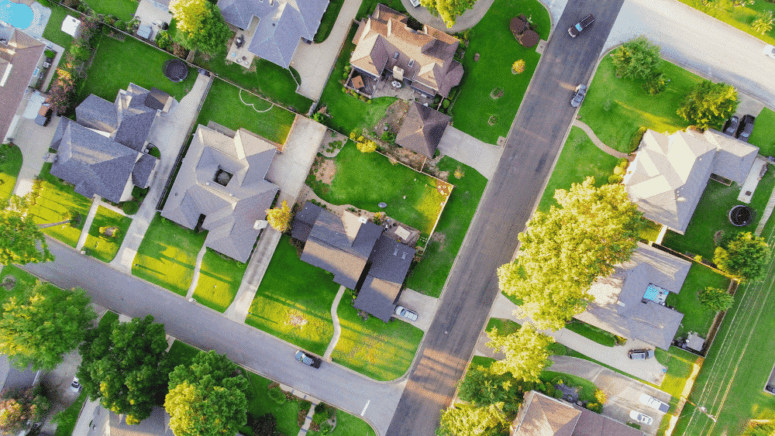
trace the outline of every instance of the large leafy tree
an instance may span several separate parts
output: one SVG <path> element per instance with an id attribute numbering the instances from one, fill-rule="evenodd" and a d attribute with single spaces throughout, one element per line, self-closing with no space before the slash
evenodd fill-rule
<path id="1" fill-rule="evenodd" d="M 10 357 L 18 368 L 25 368 L 31 365 L 36 369 L 51 371 L 63 360 L 63 355 L 76 348 L 83 340 L 96 315 L 90 305 L 90 299 L 83 290 L 62 291 L 49 285 L 38 282 L 35 286 L 24 290 L 21 296 L 11 298 L 3 304 L 3 311 L 0 315 L 0 352 Z"/>
<path id="2" fill-rule="evenodd" d="M 502 434 L 507 421 L 506 416 L 500 408 L 501 405 L 495 404 L 483 407 L 478 407 L 459 403 L 445 410 L 441 414 L 440 424 L 435 433 L 439 436 L 496 436 Z"/>
<path id="3" fill-rule="evenodd" d="M 4 265 L 17 264 L 22 265 L 33 263 L 52 261 L 54 257 L 48 249 L 44 234 L 28 212 L 30 205 L 29 198 L 13 195 L 10 200 L 3 205 L 3 209 L 0 213 L 0 264 Z"/>
<path id="4" fill-rule="evenodd" d="M 697 295 L 700 304 L 707 309 L 714 312 L 725 311 L 731 308 L 734 303 L 734 296 L 725 291 L 726 290 L 711 287 L 707 287 L 699 291 Z"/>
<path id="5" fill-rule="evenodd" d="M 736 111 L 738 104 L 738 98 L 736 90 L 733 86 L 722 83 L 714 83 L 708 80 L 704 80 L 693 88 L 685 97 L 681 105 L 677 111 L 678 115 L 701 129 L 706 129 L 709 127 L 719 126 Z"/>
<path id="6" fill-rule="evenodd" d="M 11 390 L 3 392 L 0 402 L 0 430 L 5 434 L 17 434 L 23 430 L 27 429 L 30 422 L 40 422 L 46 415 L 51 406 L 51 402 L 47 398 L 43 387 L 39 384 L 38 386 L 22 390 Z"/>
<path id="7" fill-rule="evenodd" d="M 734 238 L 716 248 L 713 260 L 721 270 L 743 281 L 755 281 L 761 279 L 766 275 L 767 267 L 771 257 L 771 249 L 764 238 L 756 236 L 749 232 L 740 233 Z"/>
<path id="8" fill-rule="evenodd" d="M 225 356 L 212 351 L 199 353 L 188 366 L 180 365 L 170 374 L 169 391 L 165 400 L 165 408 L 170 415 L 170 427 L 177 436 L 216 436 L 236 434 L 247 422 L 247 404 L 246 391 L 248 382 L 238 367 Z"/>
<path id="9" fill-rule="evenodd" d="M 537 331 L 529 322 L 525 322 L 517 332 L 510 334 L 500 334 L 495 327 L 489 334 L 491 341 L 487 343 L 488 347 L 492 348 L 497 352 L 502 352 L 506 358 L 493 363 L 490 368 L 493 373 L 500 374 L 510 373 L 516 380 L 530 382 L 538 382 L 542 371 L 552 363 L 549 359 L 551 353 L 548 347 L 555 342 L 553 338 Z"/>
<path id="10" fill-rule="evenodd" d="M 91 331 L 80 348 L 82 362 L 77 373 L 84 390 L 92 401 L 99 399 L 102 406 L 118 414 L 125 414 L 127 423 L 135 424 L 150 416 L 153 406 L 161 401 L 166 390 L 170 367 L 168 363 L 166 350 L 168 345 L 163 325 L 153 322 L 153 317 L 149 315 L 144 318 L 136 318 L 127 323 L 106 323 Z"/>
<path id="11" fill-rule="evenodd" d="M 616 76 L 622 78 L 647 79 L 659 73 L 659 67 L 661 62 L 659 46 L 651 43 L 643 36 L 639 37 L 624 44 L 615 50 L 611 55 L 612 62 L 615 68 Z"/>
<path id="12" fill-rule="evenodd" d="M 226 49 L 225 45 L 232 33 L 214 2 L 206 0 L 173 0 L 170 4 L 170 9 L 176 21 L 177 31 L 175 35 L 175 40 L 186 48 L 212 54 Z"/>
<path id="13" fill-rule="evenodd" d="M 594 178 L 589 177 L 581 184 L 573 184 L 570 190 L 557 190 L 554 195 L 559 206 L 552 206 L 547 213 L 537 212 L 528 223 L 525 231 L 518 236 L 521 242 L 519 256 L 515 262 L 502 266 L 498 271 L 499 283 L 502 291 L 524 301 L 520 309 L 542 329 L 561 329 L 572 316 L 582 312 L 590 296 L 587 291 L 596 278 L 611 275 L 615 266 L 629 259 L 636 247 L 640 232 L 645 222 L 637 208 L 628 198 L 624 186 L 619 184 L 595 187 Z"/>
<path id="14" fill-rule="evenodd" d="M 514 379 L 508 374 L 496 374 L 482 366 L 475 366 L 468 370 L 464 378 L 458 386 L 458 395 L 460 399 L 476 406 L 488 406 L 492 404 L 502 403 L 504 412 L 509 413 L 516 413 L 522 398 L 523 389 L 530 389 L 533 385 L 529 383 L 522 383 Z"/>
<path id="15" fill-rule="evenodd" d="M 437 13 L 443 20 L 446 26 L 450 28 L 454 25 L 457 17 L 461 15 L 475 4 L 477 0 L 420 0 L 422 6 L 426 8 L 433 13 Z"/>

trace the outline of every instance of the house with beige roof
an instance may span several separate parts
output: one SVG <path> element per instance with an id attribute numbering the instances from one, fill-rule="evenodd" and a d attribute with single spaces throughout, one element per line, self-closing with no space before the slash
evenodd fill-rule
<path id="1" fill-rule="evenodd" d="M 37 82 L 40 71 L 39 67 L 42 63 L 46 45 L 18 29 L 3 28 L 10 31 L 10 35 L 0 34 L 0 103 L 0 143 L 4 143 L 15 134 L 15 130 L 26 106 L 26 98 L 32 85 Z"/>

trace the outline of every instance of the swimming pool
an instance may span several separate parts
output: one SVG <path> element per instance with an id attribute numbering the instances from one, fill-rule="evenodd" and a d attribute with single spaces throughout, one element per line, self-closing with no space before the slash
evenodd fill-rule
<path id="1" fill-rule="evenodd" d="M 668 291 L 658 286 L 650 283 L 647 287 L 643 297 L 644 300 L 649 300 L 654 302 L 658 304 L 664 304 L 669 293 Z"/>
<path id="2" fill-rule="evenodd" d="M 32 9 L 27 5 L 18 3 L 14 3 L 9 0 L 0 0 L 0 21 L 18 29 L 27 29 L 32 23 L 34 15 Z"/>

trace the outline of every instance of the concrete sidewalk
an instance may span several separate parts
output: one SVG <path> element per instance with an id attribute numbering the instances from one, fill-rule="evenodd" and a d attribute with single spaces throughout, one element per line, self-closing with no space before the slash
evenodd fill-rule
<path id="1" fill-rule="evenodd" d="M 583 130 L 594 144 L 602 151 L 612 156 L 620 159 L 623 158 L 628 158 L 627 154 L 620 152 L 608 146 L 601 141 L 594 132 L 588 125 L 577 119 L 574 119 L 573 126 L 577 127 Z"/>
<path id="2" fill-rule="evenodd" d="M 453 127 L 449 126 L 445 130 L 438 146 L 439 151 L 443 154 L 474 168 L 489 180 L 496 171 L 503 149 L 504 148 L 485 143 Z"/>

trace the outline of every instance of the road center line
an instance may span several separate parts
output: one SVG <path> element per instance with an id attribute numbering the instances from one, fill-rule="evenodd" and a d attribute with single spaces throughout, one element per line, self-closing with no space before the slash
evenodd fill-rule
<path id="1" fill-rule="evenodd" d="M 363 417 L 370 403 L 370 400 L 368 400 L 365 405 L 360 415 L 362 417 Z"/>

